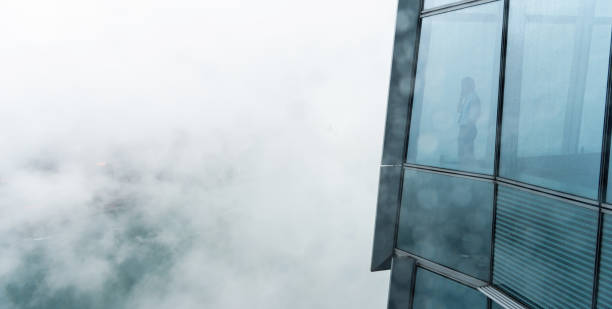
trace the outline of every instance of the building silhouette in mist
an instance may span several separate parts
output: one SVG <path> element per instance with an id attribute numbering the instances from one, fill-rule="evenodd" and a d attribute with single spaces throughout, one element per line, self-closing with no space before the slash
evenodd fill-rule
<path id="1" fill-rule="evenodd" d="M 609 183 L 612 117 L 610 64 L 611 60 L 612 0 L 399 0 L 384 144 L 382 159 L 371 271 L 391 270 L 388 308 L 612 308 L 612 187 Z"/>

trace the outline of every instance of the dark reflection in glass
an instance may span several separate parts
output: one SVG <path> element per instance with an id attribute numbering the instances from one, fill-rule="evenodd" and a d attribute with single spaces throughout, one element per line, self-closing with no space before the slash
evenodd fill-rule
<path id="1" fill-rule="evenodd" d="M 534 308 L 590 308 L 592 297 L 593 272 L 595 264 L 598 216 L 597 211 L 555 199 L 500 185 L 498 189 L 495 239 L 493 283 L 509 294 Z"/>
<path id="2" fill-rule="evenodd" d="M 424 18 L 422 24 L 412 115 L 411 120 L 407 162 L 412 163 L 489 174 L 493 171 L 496 118 L 498 97 L 502 2 L 498 1 L 447 13 Z"/>
<path id="3" fill-rule="evenodd" d="M 609 17 L 596 17 L 598 9 L 611 10 L 612 6 L 596 0 L 525 0 L 510 2 L 507 59 L 506 66 L 500 172 L 501 176 L 569 193 L 592 198 L 597 197 L 603 124 L 610 45 L 611 21 Z"/>
<path id="4" fill-rule="evenodd" d="M 413 308 L 418 309 L 461 309 L 463 308 L 468 309 L 487 308 L 487 298 L 481 293 L 471 288 L 418 267 L 416 278 L 414 297 Z"/>
<path id="5" fill-rule="evenodd" d="M 486 281 L 489 276 L 490 244 L 493 195 L 493 184 L 488 182 L 407 169 L 404 175 L 404 183 L 397 244 L 398 248 Z"/>

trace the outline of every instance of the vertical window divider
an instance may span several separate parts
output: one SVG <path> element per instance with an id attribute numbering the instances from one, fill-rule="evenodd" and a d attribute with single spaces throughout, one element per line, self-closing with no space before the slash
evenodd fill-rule
<path id="1" fill-rule="evenodd" d="M 414 301 L 416 282 L 416 278 L 418 269 L 417 264 L 418 263 L 414 263 L 411 281 L 410 289 L 409 294 L 410 292 L 410 296 L 409 309 L 413 309 L 414 305 Z"/>
<path id="2" fill-rule="evenodd" d="M 495 149 L 494 158 L 494 171 L 493 176 L 495 180 L 494 183 L 492 219 L 490 251 L 489 280 L 489 284 L 493 284 L 494 247 L 495 243 L 495 229 L 496 223 L 497 201 L 499 183 L 496 181 L 499 176 L 499 171 L 501 151 L 501 136 L 503 113 L 505 78 L 506 56 L 508 36 L 509 4 L 510 0 L 504 0 L 503 12 L 501 48 L 498 96 L 497 116 L 496 123 Z"/>
<path id="3" fill-rule="evenodd" d="M 400 220 L 401 206 L 403 194 L 405 164 L 407 161 L 408 146 L 411 123 L 412 109 L 413 105 L 416 80 L 421 32 L 422 22 L 421 13 L 423 9 L 425 0 L 419 0 L 419 11 L 416 31 L 416 35 L 414 51 L 414 56 L 411 71 L 411 80 L 409 100 L 405 103 L 408 104 L 406 128 L 404 142 L 402 160 L 403 163 L 401 168 L 400 183 L 400 188 L 398 196 L 398 207 L 396 215 L 396 224 L 393 242 L 393 247 L 397 249 L 397 243 Z M 417 267 L 415 263 L 412 275 L 410 290 L 410 298 L 409 309 L 413 309 L 414 303 L 414 295 L 416 283 L 416 279 Z"/>
<path id="4" fill-rule="evenodd" d="M 393 243 L 393 247 L 397 249 L 397 236 L 399 228 L 399 222 L 400 216 L 404 182 L 404 175 L 406 160 L 408 149 L 409 136 L 411 124 L 412 109 L 413 105 L 418 61 L 420 41 L 421 34 L 422 18 L 419 13 L 423 10 L 425 0 L 419 0 L 419 10 L 417 26 L 413 61 L 410 75 L 411 77 L 410 94 L 406 104 L 408 104 L 407 113 L 407 119 L 404 137 L 404 141 L 402 159 L 403 163 L 401 168 L 400 183 L 400 188 L 398 196 L 398 207 L 396 215 L 394 236 Z"/>
<path id="5" fill-rule="evenodd" d="M 607 197 L 609 168 L 610 162 L 610 149 L 612 133 L 612 65 L 612 28 L 611 31 L 611 37 L 608 70 L 607 88 L 604 118 L 604 129 L 602 141 L 602 145 L 598 194 L 599 204 L 598 218 L 597 237 L 593 284 L 592 309 L 597 308 L 597 304 L 601 255 L 603 220 L 604 215 L 602 210 L 603 205 L 606 201 Z"/>

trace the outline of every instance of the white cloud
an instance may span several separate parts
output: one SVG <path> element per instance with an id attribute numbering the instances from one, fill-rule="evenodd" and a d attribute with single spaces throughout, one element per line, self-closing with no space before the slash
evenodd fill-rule
<path id="1" fill-rule="evenodd" d="M 200 1 L 186 0 L 164 1 L 23 1 L 0 2 L 0 183 L 0 307 L 50 308 L 68 299 L 75 308 L 94 305 L 133 308 L 373 308 L 385 305 L 388 274 L 368 272 L 396 4 L 371 0 L 351 1 Z"/>

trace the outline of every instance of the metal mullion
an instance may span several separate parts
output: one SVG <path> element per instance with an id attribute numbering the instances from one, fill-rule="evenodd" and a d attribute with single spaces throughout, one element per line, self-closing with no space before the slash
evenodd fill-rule
<path id="1" fill-rule="evenodd" d="M 602 142 L 598 198 L 599 200 L 598 228 L 597 234 L 596 257 L 594 268 L 592 306 L 593 309 L 597 308 L 597 301 L 599 285 L 599 277 L 601 257 L 601 249 L 603 225 L 603 219 L 604 215 L 603 208 L 603 204 L 606 200 L 607 196 L 608 177 L 609 169 L 610 147 L 612 131 L 612 119 L 610 119 L 612 114 L 611 108 L 612 92 L 612 70 L 611 66 L 612 62 L 612 31 L 611 36 L 609 59 L 608 66 L 608 77 L 606 98 L 604 120 L 604 128 Z"/>
<path id="2" fill-rule="evenodd" d="M 414 301 L 416 282 L 418 267 L 417 263 L 415 261 L 412 274 L 410 290 L 409 292 L 410 294 L 410 298 L 409 309 L 413 309 L 414 303 Z M 424 0 L 420 1 L 422 2 Z"/>
<path id="3" fill-rule="evenodd" d="M 508 295 L 504 292 L 492 285 L 477 289 L 482 293 L 486 295 L 490 300 L 495 299 L 496 303 L 497 303 L 506 308 L 520 309 L 529 308 L 521 302 Z"/>
<path id="4" fill-rule="evenodd" d="M 408 169 L 427 171 L 428 172 L 437 174 L 450 175 L 460 177 L 468 178 L 481 181 L 485 181 L 492 182 L 494 179 L 494 177 L 490 175 L 467 172 L 456 170 L 436 167 L 409 163 L 405 163 L 404 167 Z"/>
<path id="5" fill-rule="evenodd" d="M 426 17 L 440 14 L 458 10 L 488 3 L 497 1 L 501 0 L 465 0 L 461 1 L 457 1 L 457 2 L 439 6 L 428 9 L 424 9 L 421 13 L 421 17 Z"/>
<path id="6" fill-rule="evenodd" d="M 417 266 L 459 283 L 466 286 L 476 289 L 480 287 L 487 286 L 486 282 L 482 280 L 466 274 L 462 272 L 446 266 L 437 263 L 425 258 L 400 249 L 396 248 L 396 254 L 398 255 L 409 256 L 413 258 L 417 261 Z"/>
<path id="7" fill-rule="evenodd" d="M 499 184 L 497 180 L 499 173 L 501 150 L 501 135 L 503 115 L 504 92 L 505 82 L 505 74 L 507 47 L 508 35 L 509 4 L 509 0 L 504 0 L 503 10 L 502 31 L 499 79 L 498 88 L 498 99 L 496 125 L 495 149 L 494 156 L 494 177 L 495 179 L 493 197 L 491 229 L 490 245 L 489 274 L 489 284 L 493 283 L 494 260 L 495 256 L 494 252 L 495 246 L 497 211 L 497 201 L 499 188 Z"/>
<path id="8" fill-rule="evenodd" d="M 407 116 L 404 138 L 402 161 L 405 165 L 407 158 L 411 123 L 412 117 L 417 70 L 420 51 L 420 46 L 422 27 L 422 19 L 418 13 L 419 17 L 417 22 L 415 40 L 415 45 L 413 53 L 413 61 L 411 71 L 410 73 L 411 77 L 410 93 L 406 104 L 408 104 L 406 118 Z M 400 188 L 398 196 L 398 205 L 396 214 L 394 238 L 393 241 L 393 247 L 397 249 L 397 243 L 401 211 L 401 205 L 403 196 L 404 180 L 405 168 L 402 164 L 400 179 Z M 412 275 L 410 290 L 410 301 L 408 309 L 413 309 L 416 283 L 417 264 L 415 263 Z M 425 0 L 419 0 L 419 12 L 423 10 Z"/>
<path id="9" fill-rule="evenodd" d="M 496 177 L 484 174 L 480 174 L 449 169 L 422 165 L 409 163 L 404 163 L 403 168 L 404 170 L 408 169 L 449 176 L 466 178 L 476 181 L 494 182 L 497 185 L 502 185 L 535 195 L 540 196 L 585 208 L 597 211 L 599 203 L 597 201 L 570 194 L 541 187 L 501 177 Z M 612 205 L 607 204 L 603 206 L 612 209 Z M 494 197 L 496 200 L 497 196 Z"/>
<path id="10" fill-rule="evenodd" d="M 398 196 L 398 206 L 396 215 L 394 236 L 393 243 L 393 247 L 397 249 L 397 236 L 399 228 L 399 222 L 401 211 L 401 206 L 403 194 L 405 167 L 408 151 L 409 137 L 411 124 L 411 120 L 414 100 L 415 85 L 418 62 L 420 44 L 422 25 L 422 18 L 418 18 L 416 30 L 415 47 L 413 57 L 413 66 L 410 73 L 412 78 L 410 88 L 410 94 L 406 103 L 408 104 L 407 113 L 407 120 L 404 137 L 404 141 L 402 158 L 404 163 L 402 167 L 400 178 L 400 188 Z M 419 11 L 424 7 L 424 0 L 420 0 Z"/>
<path id="11" fill-rule="evenodd" d="M 509 187 L 511 187 L 532 193 L 538 195 L 567 202 L 573 204 L 595 210 L 599 209 L 598 208 L 598 201 L 592 200 L 578 196 L 534 185 L 501 177 L 497 177 L 496 181 Z"/>

